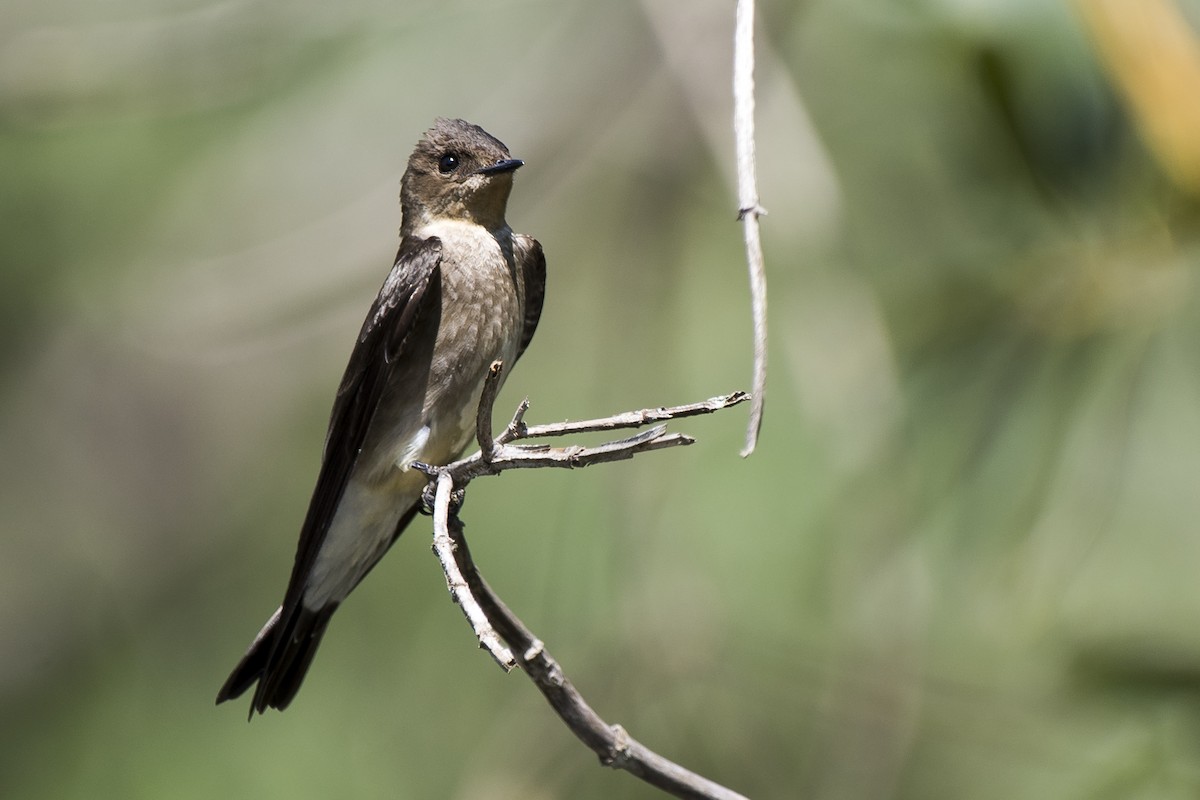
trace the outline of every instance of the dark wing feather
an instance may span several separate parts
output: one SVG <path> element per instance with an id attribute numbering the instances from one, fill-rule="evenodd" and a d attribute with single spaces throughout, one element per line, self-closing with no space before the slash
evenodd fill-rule
<path id="1" fill-rule="evenodd" d="M 284 604 L 285 608 L 298 601 L 306 578 L 322 545 L 360 451 L 393 366 L 400 357 L 406 340 L 420 317 L 440 312 L 440 282 L 441 240 L 434 238 L 402 242 L 395 264 L 384 283 L 365 320 L 338 390 L 331 414 L 320 473 L 302 530 L 292 574 Z"/>
<path id="2" fill-rule="evenodd" d="M 537 240 L 525 235 L 517 234 L 514 238 L 517 244 L 519 261 L 525 288 L 525 310 L 522 337 L 517 355 L 518 359 L 529 345 L 539 322 L 544 301 L 546 277 L 546 263 L 542 247 Z"/>
<path id="3" fill-rule="evenodd" d="M 440 283 L 441 243 L 438 238 L 402 241 L 395 263 L 368 314 L 355 345 L 334 402 L 320 471 L 301 534 L 294 565 L 282 606 L 267 623 L 217 695 L 218 703 L 239 696 L 258 680 L 251 711 L 264 711 L 267 706 L 284 709 L 297 691 L 336 604 L 315 611 L 304 608 L 301 602 L 308 576 L 325 539 L 392 370 L 405 351 L 409 334 L 420 325 L 436 325 L 441 306 Z M 400 528 L 412 517 L 411 512 L 404 516 Z"/>

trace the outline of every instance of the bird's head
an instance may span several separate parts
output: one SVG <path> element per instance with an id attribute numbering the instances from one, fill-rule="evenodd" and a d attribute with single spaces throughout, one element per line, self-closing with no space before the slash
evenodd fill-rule
<path id="1" fill-rule="evenodd" d="M 454 219 L 477 222 L 492 230 L 503 225 L 506 203 L 512 187 L 513 173 L 524 162 L 512 158 L 505 145 L 478 126 L 459 119 L 438 118 L 418 143 L 410 158 L 401 183 L 402 229 L 406 234 L 434 219 Z"/>

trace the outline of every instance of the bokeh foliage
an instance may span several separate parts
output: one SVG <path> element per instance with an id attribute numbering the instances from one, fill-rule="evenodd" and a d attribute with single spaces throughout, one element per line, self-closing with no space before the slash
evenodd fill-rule
<path id="1" fill-rule="evenodd" d="M 1196 157 L 1200 7 L 1193 1 L 809 0 L 760 8 L 759 162 L 771 299 L 772 374 L 762 444 L 752 459 L 737 459 L 744 419 L 737 411 L 675 425 L 699 437 L 697 446 L 574 474 L 515 474 L 473 485 L 465 513 L 477 561 L 513 608 L 539 633 L 598 710 L 655 749 L 753 797 L 833 798 L 1194 797 L 1199 789 L 1200 391 Z M 533 422 L 689 401 L 743 387 L 749 379 L 749 318 L 732 172 L 730 3 L 235 2 L 11 0 L 0 13 L 0 522 L 0 797 L 657 797 L 627 776 L 598 768 L 519 675 L 504 676 L 476 649 L 427 549 L 428 526 L 418 522 L 339 614 L 295 707 L 245 725 L 241 707 L 211 707 L 217 686 L 281 595 L 315 470 L 332 392 L 360 320 L 394 253 L 399 175 L 412 144 L 435 115 L 463 116 L 486 126 L 523 158 L 509 219 L 546 245 L 552 281 L 540 332 L 498 405 L 531 395 Z"/>

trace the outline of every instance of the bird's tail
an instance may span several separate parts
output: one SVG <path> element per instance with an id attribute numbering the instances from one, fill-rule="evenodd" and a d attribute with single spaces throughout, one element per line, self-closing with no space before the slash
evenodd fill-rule
<path id="1" fill-rule="evenodd" d="M 240 696 L 257 682 L 250 711 L 251 718 L 255 711 L 263 713 L 268 706 L 282 711 L 292 701 L 299 689 L 337 604 L 330 604 L 317 611 L 306 609 L 301 602 L 281 624 L 283 608 L 277 609 L 255 638 L 248 650 L 219 691 L 216 700 L 218 704 Z"/>

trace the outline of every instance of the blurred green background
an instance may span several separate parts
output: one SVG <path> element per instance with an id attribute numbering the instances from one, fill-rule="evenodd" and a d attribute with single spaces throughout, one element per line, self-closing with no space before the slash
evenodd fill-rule
<path id="1" fill-rule="evenodd" d="M 1195 798 L 1200 792 L 1200 297 L 1200 64 L 1196 0 L 813 0 L 762 4 L 759 31 L 759 168 L 771 297 L 771 386 L 759 452 L 739 460 L 746 407 L 673 425 L 699 444 L 575 474 L 519 473 L 474 484 L 465 513 L 476 558 L 493 585 L 542 638 L 599 712 L 663 754 L 755 798 Z M 521 674 L 503 675 L 476 646 L 429 552 L 429 522 L 419 520 L 337 616 L 296 704 L 246 725 L 244 704 L 213 707 L 215 691 L 282 594 L 315 473 L 332 395 L 359 324 L 396 251 L 398 179 L 412 145 L 437 114 L 483 124 L 523 159 L 508 219 L 543 242 L 552 273 L 540 332 L 500 399 L 503 414 L 528 393 L 531 422 L 579 418 L 749 389 L 750 321 L 732 170 L 730 74 L 732 2 L 338 2 L 6 0 L 0 14 L 0 797 L 654 798 L 661 795 L 597 763 L 564 729 Z"/>

